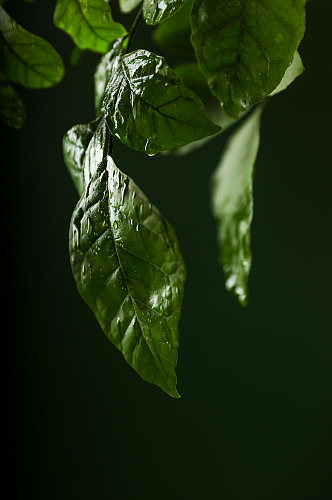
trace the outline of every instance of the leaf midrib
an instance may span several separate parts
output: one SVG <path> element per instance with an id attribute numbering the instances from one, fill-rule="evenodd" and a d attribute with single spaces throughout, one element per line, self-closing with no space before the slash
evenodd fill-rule
<path id="1" fill-rule="evenodd" d="M 33 66 L 32 66 L 21 57 L 13 48 L 9 43 L 3 33 L 0 32 L 0 36 L 3 40 L 5 45 L 7 46 L 10 51 L 22 64 L 28 68 L 33 72 L 46 80 L 52 84 L 57 83 L 58 80 L 53 80 L 51 79 L 47 76 L 39 71 Z M 15 30 L 11 30 L 4 33 L 9 33 L 14 32 L 15 34 Z M 27 45 L 31 45 L 28 43 L 24 44 Z"/>
<path id="2" fill-rule="evenodd" d="M 123 58 L 121 58 L 121 66 L 125 78 L 131 91 L 137 99 L 142 102 L 148 107 L 165 118 L 168 119 L 173 120 L 179 123 L 189 126 L 193 128 L 198 128 L 202 130 L 208 130 L 210 129 L 188 122 L 187 122 L 178 118 L 170 116 L 164 113 L 157 108 L 152 105 L 144 100 L 135 90 L 130 83 L 130 79 L 126 72 L 124 65 Z M 187 101 L 190 101 L 190 99 L 180 95 L 171 101 L 163 104 L 162 106 L 166 106 L 171 103 L 175 102 L 176 100 L 181 98 Z"/>
<path id="3" fill-rule="evenodd" d="M 106 38 L 104 38 L 99 34 L 98 33 L 93 26 L 89 21 L 87 17 L 85 16 L 79 0 L 74 0 L 78 7 L 82 15 L 82 17 L 95 36 L 101 40 L 108 43 L 109 45 L 110 41 Z M 99 9 L 94 9 L 97 10 L 101 10 Z"/>
<path id="4" fill-rule="evenodd" d="M 135 299 L 132 297 L 129 286 L 126 273 L 125 273 L 117 248 L 116 240 L 115 239 L 111 223 L 109 228 L 116 254 L 119 265 L 126 285 L 127 292 L 133 307 L 135 318 L 136 316 L 141 332 L 141 334 L 147 345 L 151 353 L 156 365 L 158 368 L 165 382 L 167 387 L 173 392 L 171 388 L 168 383 L 166 374 L 163 369 L 159 354 L 157 349 L 155 348 L 155 354 L 152 350 L 148 342 L 146 337 L 140 320 L 137 313 L 135 305 Z M 109 209 L 111 205 L 107 202 L 109 220 L 112 221 L 111 214 Z M 108 176 L 107 181 L 107 185 L 109 185 L 110 175 L 107 169 Z M 153 337 L 151 337 L 151 340 L 156 348 Z M 156 355 L 158 359 L 156 361 Z"/>

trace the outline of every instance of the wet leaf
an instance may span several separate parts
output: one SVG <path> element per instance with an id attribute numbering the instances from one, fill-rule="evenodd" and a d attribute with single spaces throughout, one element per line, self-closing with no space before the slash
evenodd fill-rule
<path id="1" fill-rule="evenodd" d="M 1 81 L 0 86 L 0 119 L 7 125 L 19 129 L 23 127 L 26 121 L 26 114 L 23 102 L 20 99 L 14 89 L 10 84 Z"/>
<path id="2" fill-rule="evenodd" d="M 198 95 L 204 104 L 207 114 L 212 121 L 221 127 L 219 134 L 224 131 L 238 120 L 231 118 L 223 112 L 220 103 L 211 93 L 204 76 L 200 72 L 198 64 L 190 62 L 179 65 L 174 68 L 179 75 L 186 86 L 187 87 Z M 203 146 L 215 137 L 215 136 L 209 136 L 177 148 L 171 151 L 171 154 L 182 155 L 190 153 Z"/>
<path id="3" fill-rule="evenodd" d="M 126 32 L 125 28 L 119 23 L 113 21 L 110 8 L 108 4 L 105 0 L 57 0 L 56 9 L 54 15 L 54 22 L 57 27 L 63 30 L 70 35 L 77 46 L 82 49 L 89 49 L 96 52 L 104 53 L 108 51 L 112 42 L 119 37 L 123 36 Z"/>
<path id="4" fill-rule="evenodd" d="M 161 23 L 165 21 L 172 16 L 179 10 L 182 8 L 186 1 L 187 0 L 144 0 L 143 7 L 143 15 L 145 22 L 149 25 L 153 25 Z"/>
<path id="5" fill-rule="evenodd" d="M 63 139 L 63 153 L 65 162 L 77 190 L 80 196 L 93 175 L 94 175 L 98 164 L 108 155 L 111 138 L 105 120 L 97 119 L 87 124 L 81 124 L 73 126 L 65 135 Z"/>
<path id="6" fill-rule="evenodd" d="M 192 6 L 192 0 L 187 0 L 182 9 L 176 12 L 175 15 L 156 27 L 153 33 L 153 39 L 157 46 L 170 52 L 182 54 L 194 54 L 193 47 L 190 41 L 191 29 L 190 18 L 190 14 Z"/>
<path id="7" fill-rule="evenodd" d="M 97 67 L 94 75 L 95 95 L 95 106 L 97 115 L 100 115 L 102 112 L 102 104 L 106 88 L 109 80 L 110 80 L 113 69 L 113 65 L 120 63 L 119 57 L 115 62 L 115 58 L 122 55 L 124 50 L 123 46 L 125 41 L 121 38 L 116 40 L 111 50 L 106 54 L 102 57 Z"/>
<path id="8" fill-rule="evenodd" d="M 110 340 L 122 353 L 126 360 L 144 380 L 157 385 L 173 397 L 177 397 L 175 368 L 178 356 L 178 324 L 182 302 L 185 277 L 185 268 L 174 231 L 134 182 L 117 168 L 109 155 L 98 167 L 95 174 L 86 188 L 73 214 L 70 232 L 70 251 L 73 273 L 81 296 L 94 313 L 102 329 Z"/>
<path id="9" fill-rule="evenodd" d="M 213 93 L 220 99 L 226 113 L 235 118 L 244 110 L 260 101 L 277 87 L 291 61 L 304 33 L 305 27 L 305 0 L 294 0 L 290 2 L 283 0 L 226 0 L 222 2 L 218 0 L 194 0 L 192 14 L 192 42 L 195 48 L 197 59 Z"/>
<path id="10" fill-rule="evenodd" d="M 126 13 L 128 13 L 135 9 L 142 1 L 143 0 L 119 0 L 119 3 L 121 12 Z"/>
<path id="11" fill-rule="evenodd" d="M 107 121 L 112 133 L 128 146 L 151 155 L 161 151 L 174 148 L 209 135 L 217 133 L 221 129 L 210 121 L 205 112 L 203 105 L 197 96 L 185 87 L 175 71 L 168 67 L 166 61 L 161 57 L 144 50 L 139 50 L 121 57 L 115 58 L 110 80 L 105 93 L 104 106 Z"/>
<path id="12" fill-rule="evenodd" d="M 226 280 L 226 288 L 236 295 L 241 305 L 247 305 L 248 285 L 248 280 L 252 259 L 250 247 L 250 230 L 253 214 L 253 179 L 254 167 L 259 146 L 260 136 L 260 125 L 262 106 L 258 106 L 233 134 L 228 142 L 212 180 L 212 203 L 213 211 L 217 221 L 217 229 L 221 261 Z"/>
<path id="13" fill-rule="evenodd" d="M 61 80 L 64 74 L 64 67 L 60 56 L 50 44 L 42 38 L 27 31 L 14 21 L 1 6 L 0 9 L 0 27 L 1 35 L 0 40 L 1 70 L 7 79 L 20 84 L 23 86 L 33 88 L 41 88 L 53 86 Z"/>

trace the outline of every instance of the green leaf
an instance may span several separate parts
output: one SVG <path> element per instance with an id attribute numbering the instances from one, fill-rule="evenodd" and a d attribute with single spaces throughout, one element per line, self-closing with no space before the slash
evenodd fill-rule
<path id="1" fill-rule="evenodd" d="M 120 58 L 116 59 L 117 57 L 122 55 L 124 50 L 123 51 L 124 38 L 119 38 L 121 39 L 116 40 L 111 50 L 106 54 L 102 57 L 97 67 L 94 75 L 95 93 L 95 102 L 96 114 L 99 115 L 102 113 L 102 105 L 105 92 L 108 82 L 111 77 L 113 69 L 113 65 L 120 63 Z"/>
<path id="2" fill-rule="evenodd" d="M 221 127 L 221 129 L 218 134 L 200 139 L 168 151 L 164 152 L 164 154 L 182 156 L 191 153 L 204 146 L 218 135 L 226 130 L 238 121 L 232 118 L 231 118 L 223 112 L 219 102 L 209 102 L 206 106 L 207 113 L 210 119 L 215 123 Z"/>
<path id="3" fill-rule="evenodd" d="M 235 118 L 244 110 L 260 101 L 277 87 L 291 61 L 304 33 L 305 27 L 305 0 L 224 0 L 194 0 L 192 14 L 192 42 L 195 48 L 197 59 L 213 93 L 219 98 L 223 105 L 226 113 Z"/>
<path id="4" fill-rule="evenodd" d="M 213 122 L 221 126 L 223 132 L 236 123 L 238 120 L 232 118 L 222 112 L 222 107 L 213 100 L 207 100 L 211 95 L 205 79 L 202 76 L 196 63 L 185 63 L 174 68 L 181 77 L 186 86 L 195 92 L 202 100 L 205 104 L 208 116 Z M 270 97 L 284 90 L 305 70 L 299 54 L 296 51 L 291 65 L 288 67 L 282 80 L 278 86 L 270 95 Z M 216 136 L 210 136 L 166 152 L 166 154 L 185 155 L 193 152 L 197 149 L 203 146 Z M 247 113 L 245 112 L 239 117 L 241 118 Z"/>
<path id="5" fill-rule="evenodd" d="M 283 78 L 280 83 L 275 89 L 275 90 L 268 95 L 272 96 L 281 92 L 287 88 L 290 84 L 304 72 L 304 67 L 300 55 L 296 50 L 293 60 L 291 64 L 287 69 L 285 73 Z"/>
<path id="6" fill-rule="evenodd" d="M 143 0 L 119 0 L 120 9 L 122 13 L 128 13 L 135 9 L 142 1 Z"/>
<path id="7" fill-rule="evenodd" d="M 247 112 L 242 113 L 238 119 L 234 119 L 225 114 L 222 109 L 220 102 L 210 94 L 210 100 L 203 99 L 203 100 L 207 114 L 212 121 L 221 127 L 221 129 L 217 135 L 224 132 L 240 120 Z M 193 152 L 202 147 L 216 137 L 216 135 L 208 136 L 180 147 L 167 151 L 163 154 L 180 155 L 185 155 Z M 187 68 L 183 72 L 181 66 L 180 74 L 184 76 L 184 83 L 192 90 L 196 91 L 196 93 L 200 92 L 200 97 L 202 98 L 204 94 L 204 89 L 202 88 L 199 90 L 198 86 L 200 85 L 199 79 L 194 80 L 193 75 L 189 75 L 187 72 Z M 174 68 L 179 72 L 178 71 L 178 67 Z M 188 63 L 189 66 L 191 63 Z"/>
<path id="8" fill-rule="evenodd" d="M 163 22 L 174 15 L 176 12 L 182 8 L 186 1 L 187 0 L 144 0 L 143 7 L 143 15 L 145 22 L 149 25 L 155 25 Z"/>
<path id="9" fill-rule="evenodd" d="M 6 12 L 1 6 L 0 9 L 0 51 L 1 69 L 7 79 L 30 88 L 41 88 L 53 86 L 61 80 L 64 74 L 64 67 L 60 56 L 50 44 L 42 38 L 27 31 L 15 22 Z"/>
<path id="10" fill-rule="evenodd" d="M 134 182 L 117 168 L 109 155 L 98 167 L 94 176 L 86 188 L 73 214 L 70 232 L 70 252 L 73 273 L 81 296 L 94 313 L 102 329 L 110 340 L 122 353 L 126 360 L 144 380 L 156 384 L 173 397 L 177 397 L 175 368 L 178 356 L 178 324 L 182 302 L 185 277 L 185 268 L 174 231 Z"/>
<path id="11" fill-rule="evenodd" d="M 23 102 L 20 99 L 11 85 L 2 81 L 0 84 L 0 119 L 7 125 L 19 129 L 23 127 L 26 121 L 26 114 Z"/>
<path id="12" fill-rule="evenodd" d="M 164 150 L 171 149 L 212 134 L 216 133 L 221 129 L 209 120 L 205 112 L 203 105 L 196 95 L 185 87 L 175 71 L 168 67 L 166 61 L 161 57 L 144 50 L 138 50 L 121 57 L 116 58 L 113 65 L 112 74 L 105 93 L 104 106 L 107 122 L 112 133 L 128 146 L 152 155 Z"/>
<path id="13" fill-rule="evenodd" d="M 194 54 L 193 47 L 190 42 L 191 29 L 190 18 L 190 14 L 192 6 L 192 0 L 187 0 L 181 10 L 180 10 L 173 16 L 160 25 L 156 27 L 153 33 L 153 39 L 156 44 L 163 49 L 167 50 L 174 53 L 185 54 Z"/>
<path id="14" fill-rule="evenodd" d="M 97 119 L 87 124 L 81 124 L 73 126 L 65 135 L 63 139 L 63 151 L 64 159 L 78 193 L 81 196 L 85 187 L 95 173 L 97 165 L 107 156 L 110 146 L 110 135 L 104 120 Z"/>
<path id="15" fill-rule="evenodd" d="M 252 259 L 250 247 L 250 230 L 253 214 L 253 179 L 254 167 L 259 146 L 260 136 L 260 125 L 262 106 L 259 106 L 234 133 L 228 143 L 212 180 L 212 205 L 214 214 L 216 218 L 221 261 L 226 279 L 226 289 L 235 294 L 242 305 L 247 305 L 248 285 L 248 280 Z"/>
<path id="16" fill-rule="evenodd" d="M 119 23 L 113 21 L 110 8 L 105 0 L 57 0 L 56 9 L 54 15 L 54 22 L 57 27 L 63 30 L 70 35 L 77 46 L 82 49 L 89 49 L 96 52 L 104 53 L 108 51 L 112 42 L 119 37 L 123 36 L 126 32 L 125 28 Z"/>

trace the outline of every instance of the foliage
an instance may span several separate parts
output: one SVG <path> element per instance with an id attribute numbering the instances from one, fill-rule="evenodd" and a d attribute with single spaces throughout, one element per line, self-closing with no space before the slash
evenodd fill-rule
<path id="1" fill-rule="evenodd" d="M 82 49 L 103 53 L 95 73 L 95 94 L 96 116 L 90 123 L 75 125 L 64 136 L 63 147 L 64 158 L 80 198 L 72 216 L 70 235 L 70 255 L 73 273 L 79 293 L 94 313 L 103 331 L 142 378 L 157 385 L 173 397 L 178 397 L 175 369 L 178 355 L 178 326 L 184 291 L 185 267 L 174 230 L 131 179 L 116 166 L 112 157 L 112 143 L 116 138 L 129 147 L 147 154 L 187 154 L 240 121 L 239 125 L 230 138 L 212 180 L 212 207 L 216 219 L 221 261 L 226 279 L 226 288 L 234 293 L 242 305 L 247 305 L 249 275 L 251 263 L 250 230 L 253 214 L 253 181 L 254 167 L 259 148 L 261 117 L 267 101 L 274 95 L 286 89 L 304 70 L 297 49 L 305 31 L 305 0 L 259 0 L 119 0 L 121 12 L 128 13 L 140 7 L 129 31 L 121 24 L 113 20 L 109 3 L 105 0 L 57 0 L 54 16 L 55 25 L 70 35 L 77 48 L 72 60 L 78 63 Z M 21 27 L 0 6 L 1 51 L 0 116 L 7 125 L 19 128 L 26 122 L 24 106 L 12 84 L 35 88 L 49 87 L 60 82 L 64 73 L 61 57 L 48 42 Z M 175 68 L 169 67 L 165 58 L 142 48 L 130 51 L 137 26 L 141 22 L 154 27 L 153 39 L 161 49 L 185 55 L 185 60 Z"/>

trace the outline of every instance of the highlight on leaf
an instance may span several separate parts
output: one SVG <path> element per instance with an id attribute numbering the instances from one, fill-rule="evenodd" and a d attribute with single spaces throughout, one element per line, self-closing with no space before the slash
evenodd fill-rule
<path id="1" fill-rule="evenodd" d="M 135 9 L 138 5 L 142 3 L 142 0 L 119 0 L 119 4 L 121 12 L 124 13 L 128 13 Z"/>
<path id="2" fill-rule="evenodd" d="M 105 158 L 109 151 L 111 139 L 104 119 L 97 119 L 87 124 L 80 124 L 73 127 L 66 133 L 63 139 L 63 150 L 64 160 L 77 190 L 80 196 L 93 175 L 99 163 Z"/>
<path id="3" fill-rule="evenodd" d="M 186 1 L 187 0 L 144 0 L 143 7 L 143 15 L 145 22 L 149 25 L 154 25 L 159 24 L 165 21 L 172 16 L 178 11 L 182 8 Z"/>

